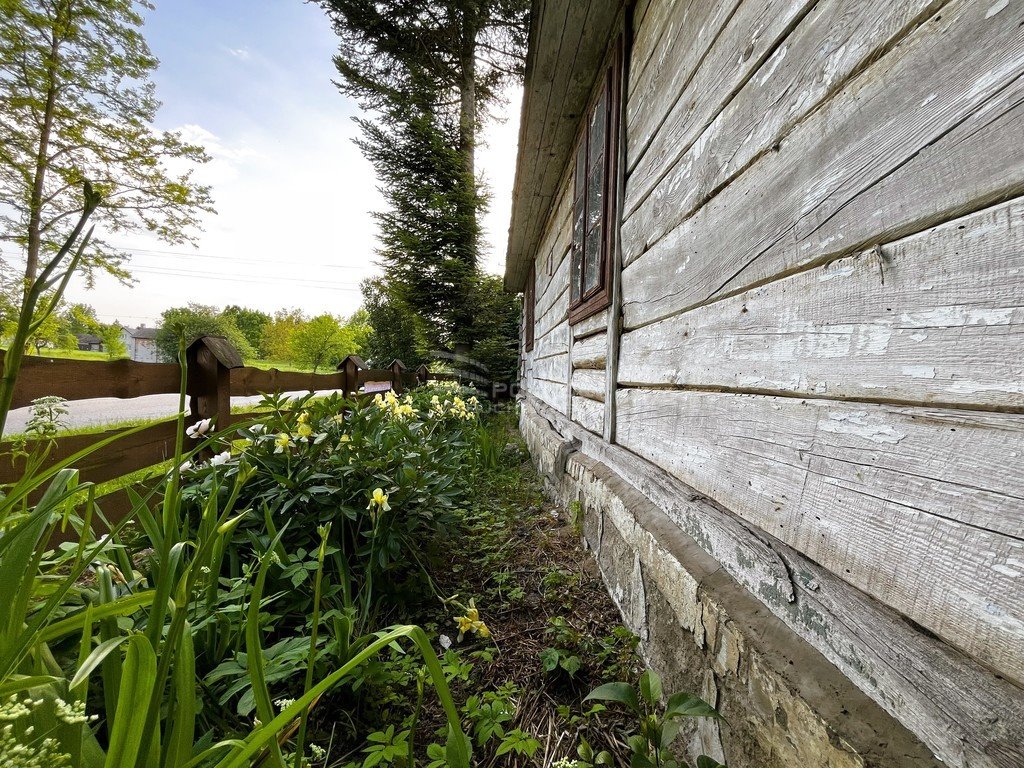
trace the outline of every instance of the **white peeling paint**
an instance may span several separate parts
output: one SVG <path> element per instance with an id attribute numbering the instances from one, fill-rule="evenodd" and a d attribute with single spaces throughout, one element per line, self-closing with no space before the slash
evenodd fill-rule
<path id="1" fill-rule="evenodd" d="M 903 374 L 917 379 L 934 379 L 936 374 L 934 366 L 912 365 L 910 366 L 903 366 L 902 369 Z"/>
<path id="2" fill-rule="evenodd" d="M 820 423 L 820 429 L 825 432 L 857 436 L 875 443 L 896 445 L 907 435 L 894 429 L 891 425 L 871 423 L 865 411 L 844 413 L 829 413 L 826 421 Z"/>
<path id="3" fill-rule="evenodd" d="M 988 19 L 993 17 L 1009 6 L 1009 0 L 1000 0 L 991 6 L 986 14 L 985 19 Z"/>
<path id="4" fill-rule="evenodd" d="M 960 305 L 947 306 L 912 312 L 906 312 L 900 315 L 900 323 L 905 326 L 922 328 L 927 327 L 958 327 L 976 325 L 1011 325 L 1016 308 L 994 308 L 990 309 Z"/>
<path id="5" fill-rule="evenodd" d="M 949 391 L 960 394 L 975 394 L 987 392 L 994 392 L 1006 394 L 1024 394 L 1024 383 L 1014 382 L 985 383 L 971 380 L 961 380 L 953 383 L 949 386 Z"/>

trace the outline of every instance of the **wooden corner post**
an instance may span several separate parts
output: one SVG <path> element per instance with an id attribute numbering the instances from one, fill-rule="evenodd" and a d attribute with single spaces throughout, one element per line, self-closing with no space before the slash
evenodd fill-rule
<path id="1" fill-rule="evenodd" d="M 208 418 L 215 418 L 217 431 L 225 431 L 231 422 L 231 398 L 230 369 L 243 367 L 242 357 L 228 340 L 219 336 L 204 336 L 191 343 L 186 352 L 187 370 L 187 393 L 190 397 L 191 423 Z"/>
<path id="2" fill-rule="evenodd" d="M 421 364 L 416 370 L 416 374 L 417 380 L 420 385 L 423 385 L 427 383 L 429 379 L 429 369 L 425 364 Z"/>
<path id="3" fill-rule="evenodd" d="M 346 397 L 359 391 L 359 370 L 366 370 L 366 364 L 358 355 L 347 355 L 339 364 L 337 368 L 342 374 L 342 387 L 343 393 Z"/>
<path id="4" fill-rule="evenodd" d="M 392 374 L 391 378 L 392 388 L 396 394 L 403 394 L 403 388 L 402 375 L 406 368 L 405 364 L 400 359 L 396 359 L 391 362 L 390 368 Z"/>

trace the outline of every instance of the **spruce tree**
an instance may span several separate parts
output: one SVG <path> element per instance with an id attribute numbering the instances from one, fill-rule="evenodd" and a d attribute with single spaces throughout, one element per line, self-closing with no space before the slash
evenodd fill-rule
<path id="1" fill-rule="evenodd" d="M 355 98 L 372 117 L 359 121 L 364 135 L 358 144 L 375 166 L 390 208 L 378 215 L 382 242 L 380 251 L 390 291 L 421 317 L 433 344 L 446 345 L 472 341 L 473 289 L 477 278 L 480 234 L 479 217 L 487 202 L 475 173 L 476 135 L 489 109 L 499 101 L 503 86 L 522 77 L 527 29 L 528 0 L 398 0 L 388 3 L 359 0 L 321 0 L 341 40 L 336 60 L 342 92 Z"/>

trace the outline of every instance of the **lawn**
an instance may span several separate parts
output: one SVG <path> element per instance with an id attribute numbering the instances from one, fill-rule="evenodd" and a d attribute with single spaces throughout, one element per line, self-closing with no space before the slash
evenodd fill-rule
<path id="1" fill-rule="evenodd" d="M 39 356 L 33 352 L 26 355 L 27 358 L 85 360 L 94 361 L 109 362 L 111 359 L 106 352 L 80 350 L 76 349 L 72 350 L 55 348 L 45 348 Z"/>

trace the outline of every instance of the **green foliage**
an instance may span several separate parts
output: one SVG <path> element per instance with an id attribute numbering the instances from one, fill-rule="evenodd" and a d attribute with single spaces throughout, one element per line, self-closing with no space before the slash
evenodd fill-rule
<path id="1" fill-rule="evenodd" d="M 467 182 L 455 135 L 440 124 L 438 116 L 428 104 L 403 105 L 382 121 L 359 120 L 364 137 L 356 142 L 373 165 L 389 208 L 374 215 L 378 223 L 381 261 L 389 290 L 418 317 L 420 327 L 431 346 L 449 346 L 458 341 L 468 341 L 464 333 L 473 322 L 473 289 L 477 265 L 479 229 L 475 213 L 484 206 L 473 179 Z"/>
<path id="2" fill-rule="evenodd" d="M 447 766 L 469 768 L 470 749 L 442 667 L 425 633 L 416 626 L 400 626 L 357 637 L 342 616 L 333 622 L 331 670 L 321 675 L 306 674 L 291 700 L 273 700 L 272 687 L 280 689 L 264 640 L 278 630 L 268 623 L 265 608 L 280 596 L 267 591 L 291 562 L 278 556 L 288 523 L 243 563 L 238 578 L 223 578 L 245 511 L 239 512 L 246 485 L 258 474 L 243 451 L 234 462 L 212 461 L 203 479 L 206 495 L 182 489 L 184 423 L 179 419 L 175 462 L 163 488 L 144 497 L 130 490 L 134 510 L 100 541 L 90 534 L 92 520 L 100 515 L 93 486 L 79 483 L 74 465 L 133 430 L 107 439 L 44 470 L 48 446 L 40 441 L 29 458 L 29 471 L 0 497 L 0 699 L 9 727 L 0 746 L 28 750 L 24 757 L 67 768 L 179 768 L 198 765 L 232 768 L 257 764 L 284 767 L 282 744 L 297 727 L 303 731 L 307 710 L 334 688 L 347 682 L 376 655 L 407 641 L 422 660 L 421 682 L 435 688 L 447 723 L 446 746 L 439 748 Z M 233 722 L 212 709 L 205 717 L 203 667 L 208 661 L 211 637 L 215 646 L 223 641 L 243 664 L 258 722 Z M 314 584 L 310 621 L 319 623 L 323 562 L 329 554 L 327 527 L 320 528 L 312 573 Z M 294 636 L 286 646 L 294 658 L 312 658 L 319 643 L 315 631 L 310 637 Z M 51 551 L 46 543 L 60 525 L 80 531 L 79 541 Z M 136 522 L 142 533 L 128 544 L 121 536 L 131 520 Z M 304 759 L 301 737 L 293 757 L 296 768 Z M 194 515 L 186 515 L 182 500 L 188 495 Z M 210 448 L 209 437 L 196 445 L 199 452 Z"/>
<path id="3" fill-rule="evenodd" d="M 97 335 L 101 340 L 103 347 L 109 359 L 118 359 L 127 356 L 127 347 L 121 335 L 121 329 L 117 324 L 102 325 L 98 330 Z"/>
<path id="4" fill-rule="evenodd" d="M 361 285 L 364 302 L 363 306 L 369 331 L 363 347 L 365 360 L 375 365 L 386 365 L 394 358 L 400 359 L 411 368 L 427 362 L 430 346 L 420 318 L 397 293 L 389 283 L 380 278 L 367 278 Z"/>
<path id="5" fill-rule="evenodd" d="M 109 232 L 145 230 L 170 243 L 183 242 L 187 230 L 197 224 L 201 213 L 212 210 L 208 188 L 193 183 L 187 165 L 208 160 L 202 149 L 185 143 L 177 133 L 154 130 L 153 124 L 159 105 L 150 78 L 158 63 L 141 33 L 143 8 L 131 0 L 92 0 L 80 3 L 21 0 L 0 16 L 0 147 L 0 194 L 6 203 L 0 214 L 0 236 L 26 248 L 26 279 L 35 279 L 42 261 L 64 244 L 82 207 L 80 192 L 83 179 L 90 178 L 102 203 L 95 218 Z M 123 277 L 122 263 L 127 255 L 95 237 L 79 266 L 87 270 L 99 267 Z M 186 169 L 173 174 L 168 167 L 184 162 Z"/>
<path id="6" fill-rule="evenodd" d="M 415 340 L 433 348 L 473 342 L 475 337 L 492 338 L 474 327 L 481 315 L 477 287 L 480 238 L 479 214 L 486 208 L 486 196 L 475 173 L 476 136 L 490 105 L 499 101 L 502 87 L 521 78 L 524 62 L 529 4 L 526 0 L 432 0 L 425 2 L 366 3 L 359 0 L 320 0 L 339 37 L 338 69 L 341 89 L 376 117 L 359 121 L 363 136 L 357 143 L 374 166 L 389 207 L 377 215 L 388 307 L 416 321 L 404 323 L 414 327 Z M 489 358 L 504 347 L 488 341 L 486 353 Z M 372 322 L 376 332 L 383 333 L 382 323 Z"/>
<path id="7" fill-rule="evenodd" d="M 518 344 L 521 307 L 520 298 L 504 290 L 503 279 L 497 275 L 479 274 L 473 287 L 472 302 L 474 313 L 467 334 L 472 345 L 472 357 L 487 367 L 492 381 L 511 382 L 516 380 L 519 356 Z"/>
<path id="8" fill-rule="evenodd" d="M 544 635 L 552 645 L 542 649 L 539 656 L 542 668 L 548 673 L 558 672 L 572 678 L 583 668 L 602 671 L 607 676 L 614 676 L 629 672 L 638 640 L 629 630 L 621 626 L 614 628 L 610 635 L 598 636 L 579 631 L 563 616 L 555 616 L 549 619 Z M 545 595 L 548 600 L 555 600 L 552 592 L 559 591 L 571 596 L 573 575 L 563 571 L 552 571 L 544 578 Z"/>
<path id="9" fill-rule="evenodd" d="M 274 547 L 283 567 L 271 575 L 271 589 L 289 593 L 288 616 L 274 616 L 277 626 L 301 626 L 311 601 L 312 554 L 319 548 L 318 527 L 331 523 L 326 568 L 332 582 L 325 595 L 363 629 L 371 625 L 383 593 L 395 594 L 404 589 L 416 589 L 423 559 L 430 556 L 430 543 L 450 526 L 455 506 L 470 494 L 471 473 L 455 477 L 449 468 L 467 464 L 480 427 L 474 414 L 475 399 L 462 399 L 456 390 L 439 385 L 420 388 L 400 399 L 389 394 L 365 405 L 335 396 L 292 400 L 269 398 L 264 403 L 272 410 L 265 418 L 224 438 L 222 462 L 189 470 L 185 501 L 193 510 L 213 492 L 221 477 L 250 473 L 239 503 L 248 512 L 239 518 L 228 552 L 231 562 L 244 563 Z M 272 546 L 278 531 L 284 531 L 277 545 Z M 228 574 L 240 576 L 237 565 Z"/>
<path id="10" fill-rule="evenodd" d="M 626 739 L 631 751 L 629 762 L 631 768 L 688 768 L 687 764 L 679 761 L 671 754 L 671 747 L 681 729 L 680 719 L 695 717 L 721 718 L 720 714 L 709 704 L 692 694 L 678 693 L 669 696 L 665 704 L 661 703 L 663 693 L 660 678 L 651 670 L 645 670 L 636 687 L 624 682 L 607 683 L 593 690 L 586 698 L 615 703 L 626 707 L 636 719 L 638 732 Z M 596 755 L 585 741 L 580 743 L 579 752 L 583 766 L 613 765 L 612 756 L 605 751 Z M 726 768 L 707 756 L 700 756 L 695 768 Z"/>
<path id="11" fill-rule="evenodd" d="M 166 361 L 176 360 L 180 341 L 187 346 L 200 337 L 208 335 L 223 336 L 233 344 L 243 357 L 254 357 L 255 351 L 235 324 L 231 316 L 221 313 L 214 307 L 190 302 L 186 307 L 169 308 L 161 314 L 161 324 L 155 341 L 160 357 Z"/>
<path id="12" fill-rule="evenodd" d="M 291 339 L 291 361 L 310 368 L 315 372 L 324 367 L 333 368 L 349 354 L 357 354 L 361 351 L 358 336 L 366 334 L 361 326 L 342 322 L 330 315 L 325 314 L 313 318 L 296 327 Z"/>
<path id="13" fill-rule="evenodd" d="M 237 305 L 229 305 L 223 310 L 222 315 L 231 320 L 238 329 L 258 357 L 265 357 L 267 353 L 266 346 L 266 335 L 267 329 L 271 322 L 271 316 L 259 310 L 241 307 Z"/>
<path id="14" fill-rule="evenodd" d="M 269 359 L 273 360 L 290 361 L 293 355 L 292 340 L 295 333 L 307 320 L 303 312 L 297 309 L 277 311 L 269 324 L 264 330 L 263 353 Z"/>

